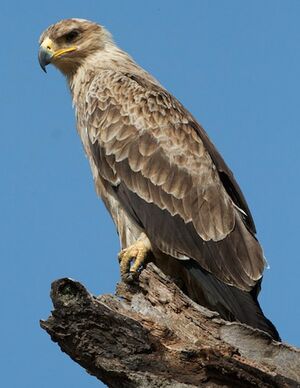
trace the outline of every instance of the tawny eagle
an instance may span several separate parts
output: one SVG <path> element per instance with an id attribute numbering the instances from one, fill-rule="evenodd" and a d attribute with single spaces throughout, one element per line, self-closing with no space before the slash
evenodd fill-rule
<path id="1" fill-rule="evenodd" d="M 39 61 L 43 70 L 51 62 L 67 77 L 76 111 L 77 128 L 90 163 L 97 192 L 103 200 L 114 221 L 121 241 L 120 264 L 122 278 L 129 281 L 138 273 L 146 257 L 151 257 L 161 269 L 172 277 L 189 296 L 197 302 L 219 312 L 223 319 L 242 322 L 269 333 L 274 339 L 279 340 L 279 336 L 273 324 L 264 316 L 257 300 L 265 263 L 261 247 L 255 236 L 256 230 L 251 214 L 244 197 L 231 172 L 203 129 L 189 112 L 149 74 L 137 64 L 128 54 L 117 47 L 108 31 L 98 24 L 83 19 L 67 19 L 52 25 L 43 32 L 40 39 Z"/>

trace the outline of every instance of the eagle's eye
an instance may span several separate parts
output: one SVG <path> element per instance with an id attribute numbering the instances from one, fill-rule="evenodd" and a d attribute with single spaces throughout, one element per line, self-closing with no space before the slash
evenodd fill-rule
<path id="1" fill-rule="evenodd" d="M 67 43 L 71 43 L 73 41 L 79 36 L 80 32 L 76 29 L 75 29 L 71 31 L 65 35 L 65 40 Z"/>

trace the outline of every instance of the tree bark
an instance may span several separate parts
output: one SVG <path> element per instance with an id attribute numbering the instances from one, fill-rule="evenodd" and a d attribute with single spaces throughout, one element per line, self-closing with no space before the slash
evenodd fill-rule
<path id="1" fill-rule="evenodd" d="M 216 313 L 196 304 L 183 294 L 174 283 L 151 263 L 141 273 L 138 283 L 131 285 L 120 283 L 117 287 L 116 295 L 93 296 L 78 282 L 65 278 L 53 282 L 51 292 L 54 309 L 51 316 L 45 321 L 41 321 L 41 327 L 45 329 L 62 350 L 89 372 L 110 387 L 120 388 L 143 387 L 244 387 L 300 387 L 300 350 L 285 344 L 274 342 L 267 334 L 238 323 L 224 322 Z"/>

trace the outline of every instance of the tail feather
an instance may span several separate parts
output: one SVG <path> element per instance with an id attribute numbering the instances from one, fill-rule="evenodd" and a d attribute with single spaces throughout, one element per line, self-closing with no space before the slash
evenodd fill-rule
<path id="1" fill-rule="evenodd" d="M 277 330 L 270 320 L 265 317 L 258 302 L 255 290 L 250 293 L 228 285 L 219 280 L 211 274 L 200 267 L 197 263 L 191 260 L 181 262 L 185 269 L 186 273 L 185 277 L 188 284 L 185 283 L 186 293 L 194 300 L 200 304 L 218 312 L 223 319 L 230 321 L 238 321 L 268 333 L 275 341 L 280 341 L 280 337 Z"/>

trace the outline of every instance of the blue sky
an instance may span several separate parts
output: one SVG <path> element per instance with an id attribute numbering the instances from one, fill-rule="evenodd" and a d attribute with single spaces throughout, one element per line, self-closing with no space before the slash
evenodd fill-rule
<path id="1" fill-rule="evenodd" d="M 99 382 L 87 374 L 64 354 L 59 349 L 39 327 L 39 319 L 47 317 L 52 307 L 49 298 L 50 282 L 65 275 L 83 282 L 90 291 L 96 294 L 113 292 L 119 277 L 117 258 L 119 244 L 114 227 L 100 200 L 96 197 L 88 164 L 75 129 L 75 118 L 65 80 L 53 67 L 46 76 L 40 69 L 37 61 L 38 37 L 48 25 L 65 17 L 77 17 L 91 19 L 105 25 L 113 34 L 117 43 L 147 69 L 194 114 L 203 125 L 235 174 L 245 194 L 257 225 L 258 234 L 271 268 L 265 274 L 260 301 L 265 313 L 276 325 L 284 341 L 300 346 L 299 323 L 299 204 L 300 192 L 299 173 L 300 111 L 299 107 L 300 87 L 300 1 L 255 0 L 250 2 L 235 0 L 153 1 L 149 2 L 112 0 L 104 2 L 99 0 L 48 2 L 28 0 L 24 2 L 9 1 L 1 5 L 1 143 L 0 164 L 1 183 L 0 220 L 1 290 L 1 351 L 2 387 L 50 388 L 54 386 L 68 388 L 99 387 Z"/>

